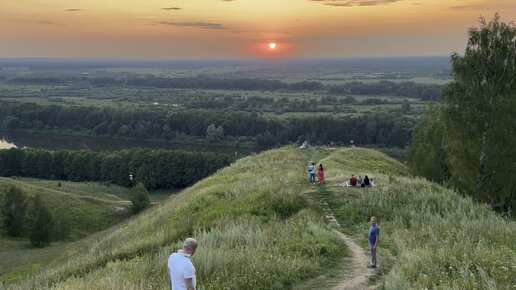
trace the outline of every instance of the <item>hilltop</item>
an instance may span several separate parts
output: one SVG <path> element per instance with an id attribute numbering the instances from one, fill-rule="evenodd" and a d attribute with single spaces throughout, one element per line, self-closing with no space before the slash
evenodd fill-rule
<path id="1" fill-rule="evenodd" d="M 368 149 L 301 149 L 286 147 L 241 159 L 127 222 L 73 244 L 66 250 L 66 254 L 38 274 L 11 286 L 15 289 L 34 289 L 48 287 L 56 289 L 162 289 L 168 286 L 166 260 L 169 254 L 179 248 L 181 240 L 189 236 L 196 237 L 201 245 L 192 260 L 197 269 L 199 285 L 203 289 L 289 289 L 329 288 L 348 278 L 353 256 L 325 218 L 325 212 L 331 211 L 341 226 L 337 229 L 350 237 L 365 249 L 369 217 L 374 214 L 379 218 L 382 235 L 379 257 L 380 269 L 371 273 L 370 284 L 392 289 L 429 288 L 463 289 L 508 288 L 516 286 L 516 224 L 499 217 L 489 209 L 440 186 L 421 179 L 410 177 L 405 166 L 377 151 Z M 310 186 L 307 182 L 307 164 L 311 162 L 322 162 L 326 169 L 327 186 Z M 344 188 L 343 184 L 351 174 L 366 174 L 375 179 L 378 186 L 372 189 Z"/>

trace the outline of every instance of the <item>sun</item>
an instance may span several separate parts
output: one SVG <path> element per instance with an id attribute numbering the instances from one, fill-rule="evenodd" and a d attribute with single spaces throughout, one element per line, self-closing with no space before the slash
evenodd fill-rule
<path id="1" fill-rule="evenodd" d="M 271 42 L 270 44 L 269 42 L 269 48 L 271 49 L 275 49 L 276 47 L 276 43 L 275 42 Z"/>

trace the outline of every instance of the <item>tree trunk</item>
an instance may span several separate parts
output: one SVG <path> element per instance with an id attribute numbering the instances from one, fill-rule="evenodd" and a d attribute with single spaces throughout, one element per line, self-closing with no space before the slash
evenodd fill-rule
<path id="1" fill-rule="evenodd" d="M 486 152 L 487 148 L 487 136 L 489 123 L 487 118 L 485 119 L 482 135 L 482 141 L 480 149 L 479 165 L 479 169 L 477 177 L 476 186 L 476 190 L 477 196 L 480 196 L 483 188 L 486 177 L 486 168 L 487 156 Z M 492 208 L 496 203 L 490 192 L 485 193 L 491 202 Z"/>

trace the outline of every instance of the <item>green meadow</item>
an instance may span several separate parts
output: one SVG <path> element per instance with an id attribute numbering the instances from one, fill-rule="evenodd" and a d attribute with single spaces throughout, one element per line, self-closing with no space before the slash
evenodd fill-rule
<path id="1" fill-rule="evenodd" d="M 485 206 L 463 197 L 453 191 L 423 179 L 411 177 L 404 165 L 375 150 L 352 148 L 343 149 L 315 148 L 303 150 L 292 147 L 284 147 L 240 159 L 228 167 L 169 198 L 128 221 L 68 245 L 62 255 L 45 266 L 33 271 L 33 275 L 15 283 L 4 281 L 10 289 L 165 289 L 169 288 L 166 264 L 168 255 L 179 248 L 183 239 L 192 236 L 199 240 L 200 247 L 192 259 L 197 271 L 198 289 L 328 289 L 344 277 L 349 267 L 349 252 L 325 219 L 323 211 L 314 204 L 314 200 L 321 200 L 332 210 L 341 226 L 339 230 L 350 236 L 367 251 L 368 219 L 373 215 L 378 217 L 381 230 L 379 252 L 379 267 L 369 281 L 371 287 L 382 289 L 510 289 L 516 287 L 516 223 L 500 217 Z M 311 162 L 322 162 L 326 169 L 326 186 L 310 186 L 307 181 L 307 165 Z M 370 176 L 379 186 L 372 188 L 345 188 L 344 184 L 351 174 Z"/>

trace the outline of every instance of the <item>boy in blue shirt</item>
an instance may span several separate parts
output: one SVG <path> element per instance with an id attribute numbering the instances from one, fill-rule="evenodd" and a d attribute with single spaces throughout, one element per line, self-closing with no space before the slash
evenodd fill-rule
<path id="1" fill-rule="evenodd" d="M 371 255 L 371 264 L 366 267 L 370 268 L 376 268 L 377 264 L 377 261 L 376 252 L 379 241 L 380 230 L 377 224 L 377 220 L 375 216 L 372 216 L 370 222 L 371 226 L 369 232 L 368 242 L 369 244 Z"/>

